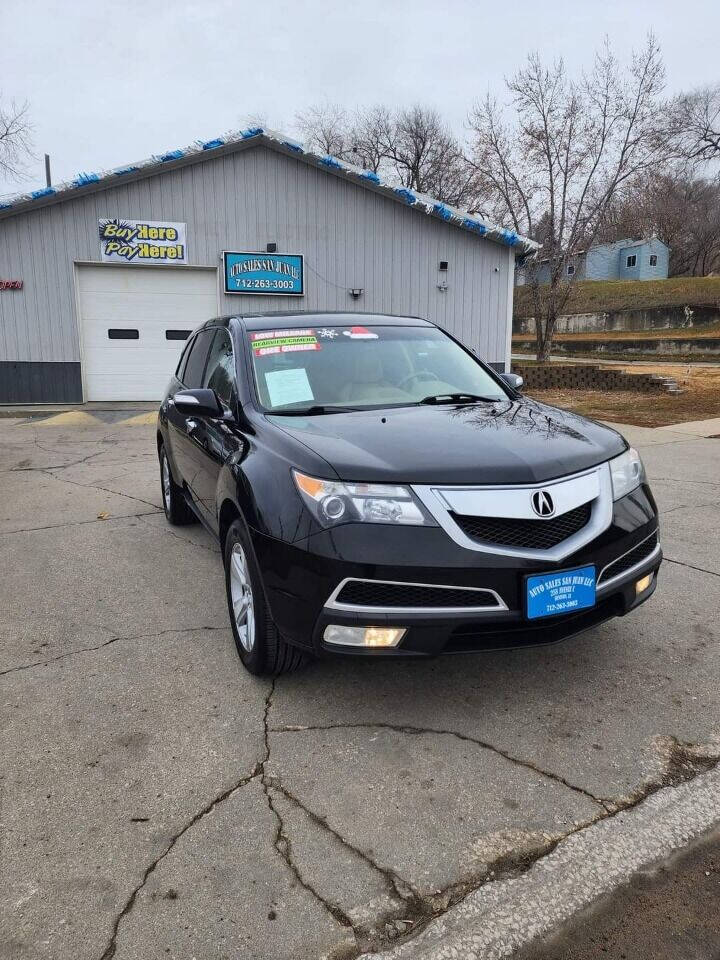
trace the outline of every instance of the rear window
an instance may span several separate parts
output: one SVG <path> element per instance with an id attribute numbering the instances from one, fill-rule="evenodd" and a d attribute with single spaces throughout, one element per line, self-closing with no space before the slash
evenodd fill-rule
<path id="1" fill-rule="evenodd" d="M 295 410 L 313 406 L 349 406 L 366 408 L 415 404 L 431 394 L 470 393 L 502 399 L 508 396 L 491 375 L 466 351 L 438 328 L 423 326 L 365 326 L 358 324 L 350 326 L 299 327 L 247 332 L 258 394 L 263 408 L 274 411 Z"/>

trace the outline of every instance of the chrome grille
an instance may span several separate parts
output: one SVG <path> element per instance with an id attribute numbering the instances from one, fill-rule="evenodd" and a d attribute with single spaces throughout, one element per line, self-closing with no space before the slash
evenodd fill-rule
<path id="1" fill-rule="evenodd" d="M 479 542 L 541 550 L 556 546 L 580 530 L 589 522 L 591 514 L 591 503 L 586 503 L 561 515 L 547 519 L 523 519 L 464 515 L 451 512 L 451 517 L 462 531 L 473 540 Z"/>

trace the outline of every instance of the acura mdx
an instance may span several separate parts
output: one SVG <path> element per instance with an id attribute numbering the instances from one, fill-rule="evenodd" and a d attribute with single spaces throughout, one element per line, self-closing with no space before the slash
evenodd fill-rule
<path id="1" fill-rule="evenodd" d="M 657 510 L 639 454 L 612 428 L 522 396 L 520 376 L 497 373 L 446 331 L 423 319 L 383 315 L 291 312 L 212 318 L 190 336 L 159 411 L 157 439 L 164 510 L 170 524 L 200 521 L 220 541 L 230 622 L 241 661 L 251 673 L 280 673 L 322 654 L 414 657 L 542 644 L 566 638 L 636 608 L 654 593 L 661 559 Z"/>

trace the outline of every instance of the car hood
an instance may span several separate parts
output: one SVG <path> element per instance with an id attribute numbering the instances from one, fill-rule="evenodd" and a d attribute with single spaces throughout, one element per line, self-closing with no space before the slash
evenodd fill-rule
<path id="1" fill-rule="evenodd" d="M 269 416 L 269 421 L 324 459 L 342 479 L 348 481 L 463 484 L 537 483 L 580 471 L 620 454 L 627 446 L 620 434 L 606 426 L 565 411 L 524 398 L 488 404 L 407 407 L 303 417 Z"/>

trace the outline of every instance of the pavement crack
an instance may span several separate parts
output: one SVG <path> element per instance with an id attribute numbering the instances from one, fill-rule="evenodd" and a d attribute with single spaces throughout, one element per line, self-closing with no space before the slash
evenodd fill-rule
<path id="1" fill-rule="evenodd" d="M 14 530 L 4 531 L 0 531 L 0 537 L 12 536 L 20 534 L 36 533 L 41 531 L 72 527 L 90 524 L 101 523 L 108 523 L 114 521 L 126 519 L 135 519 L 164 512 L 158 508 L 153 511 L 146 511 L 141 514 L 117 514 L 109 516 L 105 518 L 95 517 L 85 520 L 71 521 L 60 523 Z"/>
<path id="2" fill-rule="evenodd" d="M 409 904 L 413 904 L 422 898 L 410 881 L 406 880 L 389 867 L 381 866 L 364 851 L 350 842 L 331 826 L 326 819 L 318 815 L 304 804 L 284 786 L 278 778 L 272 778 L 271 786 L 283 795 L 287 800 L 305 813 L 312 821 L 360 858 L 384 878 L 389 894 L 399 897 L 403 901 Z"/>
<path id="3" fill-rule="evenodd" d="M 274 802 L 272 794 L 273 784 L 266 771 L 266 765 L 269 761 L 271 752 L 270 739 L 270 730 L 268 720 L 277 681 L 274 677 L 266 697 L 263 718 L 264 756 L 259 765 L 259 777 L 269 808 L 277 823 L 273 844 L 274 848 L 295 877 L 298 883 L 342 926 L 352 932 L 357 944 L 358 934 L 351 919 L 339 905 L 328 900 L 320 894 L 304 876 L 293 858 L 291 842 L 281 813 Z"/>
<path id="4" fill-rule="evenodd" d="M 153 529 L 161 531 L 183 542 L 207 551 L 217 556 L 220 552 L 219 546 L 215 546 L 199 543 L 188 538 L 184 537 L 179 534 L 168 525 L 158 527 L 150 523 L 146 524 Z M 140 517 L 148 517 L 155 514 L 144 514 Z"/>
<path id="5" fill-rule="evenodd" d="M 306 730 L 351 729 L 385 729 L 409 735 L 443 735 L 452 736 L 464 742 L 468 742 L 499 755 L 512 764 L 523 767 L 557 783 L 572 791 L 589 799 L 609 813 L 609 801 L 594 795 L 590 791 L 571 782 L 559 774 L 546 770 L 530 761 L 518 757 L 486 741 L 453 730 L 409 725 L 365 722 L 367 723 L 344 723 L 304 726 L 287 726 L 272 728 L 270 732 L 283 733 L 298 732 Z"/>
<path id="6" fill-rule="evenodd" d="M 140 881 L 131 892 L 123 907 L 114 920 L 110 938 L 107 946 L 101 956 L 101 960 L 111 960 L 116 953 L 119 928 L 124 918 L 130 914 L 136 902 L 138 895 L 161 862 L 167 857 L 184 834 L 227 799 L 258 776 L 260 765 L 256 765 L 251 774 L 244 777 L 219 794 L 191 818 L 177 833 L 173 835 L 160 855 L 153 860 L 144 871 Z"/>
<path id="7" fill-rule="evenodd" d="M 695 480 L 663 477 L 658 477 L 652 476 L 652 483 L 659 482 L 666 482 L 681 483 L 685 486 L 689 484 L 696 484 L 705 485 L 720 486 L 720 481 Z"/>
<path id="8" fill-rule="evenodd" d="M 713 769 L 720 763 L 720 745 L 713 749 L 710 745 L 702 746 L 679 740 L 676 736 L 669 735 L 655 739 L 664 763 L 662 773 L 649 779 L 630 795 L 612 802 L 611 815 L 631 810 L 652 795 L 665 788 L 677 786 Z"/>
<path id="9" fill-rule="evenodd" d="M 56 471 L 67 469 L 87 462 L 91 459 L 101 455 L 106 451 L 99 451 L 76 461 L 72 461 L 68 463 L 52 464 L 41 466 L 16 466 L 0 472 L 6 473 L 23 472 L 27 472 L 31 473 L 35 472 Z M 121 465 L 125 467 L 149 460 L 155 460 L 155 456 L 151 454 L 146 455 L 136 455 L 119 460 L 107 460 L 103 461 L 102 466 L 110 466 Z M 49 452 L 58 453 L 48 448 L 43 448 Z"/>
<path id="10" fill-rule="evenodd" d="M 213 626 L 194 627 L 173 629 L 169 628 L 158 632 L 123 636 L 116 636 L 96 645 L 78 648 L 72 650 L 44 660 L 16 666 L 0 671 L 0 677 L 10 674 L 48 665 L 83 653 L 96 651 L 109 646 L 120 640 L 130 640 L 153 639 L 169 634 L 181 634 L 194 632 L 224 630 L 228 628 Z"/>
<path id="11" fill-rule="evenodd" d="M 687 510 L 694 510 L 709 507 L 713 507 L 717 506 L 717 500 L 712 502 L 693 504 L 684 504 L 676 506 L 666 510 L 661 510 L 660 513 L 663 517 L 678 511 Z"/>
<path id="12" fill-rule="evenodd" d="M 716 577 L 720 577 L 720 573 L 675 559 L 671 558 L 664 554 L 664 562 L 665 562 L 681 566 Z"/>
<path id="13" fill-rule="evenodd" d="M 56 481 L 88 489 L 93 489 L 123 498 L 128 499 L 153 507 L 156 512 L 159 509 L 157 504 L 129 494 L 123 493 L 92 483 L 84 483 L 57 476 L 52 472 L 52 468 L 42 468 L 40 472 L 45 473 Z"/>

